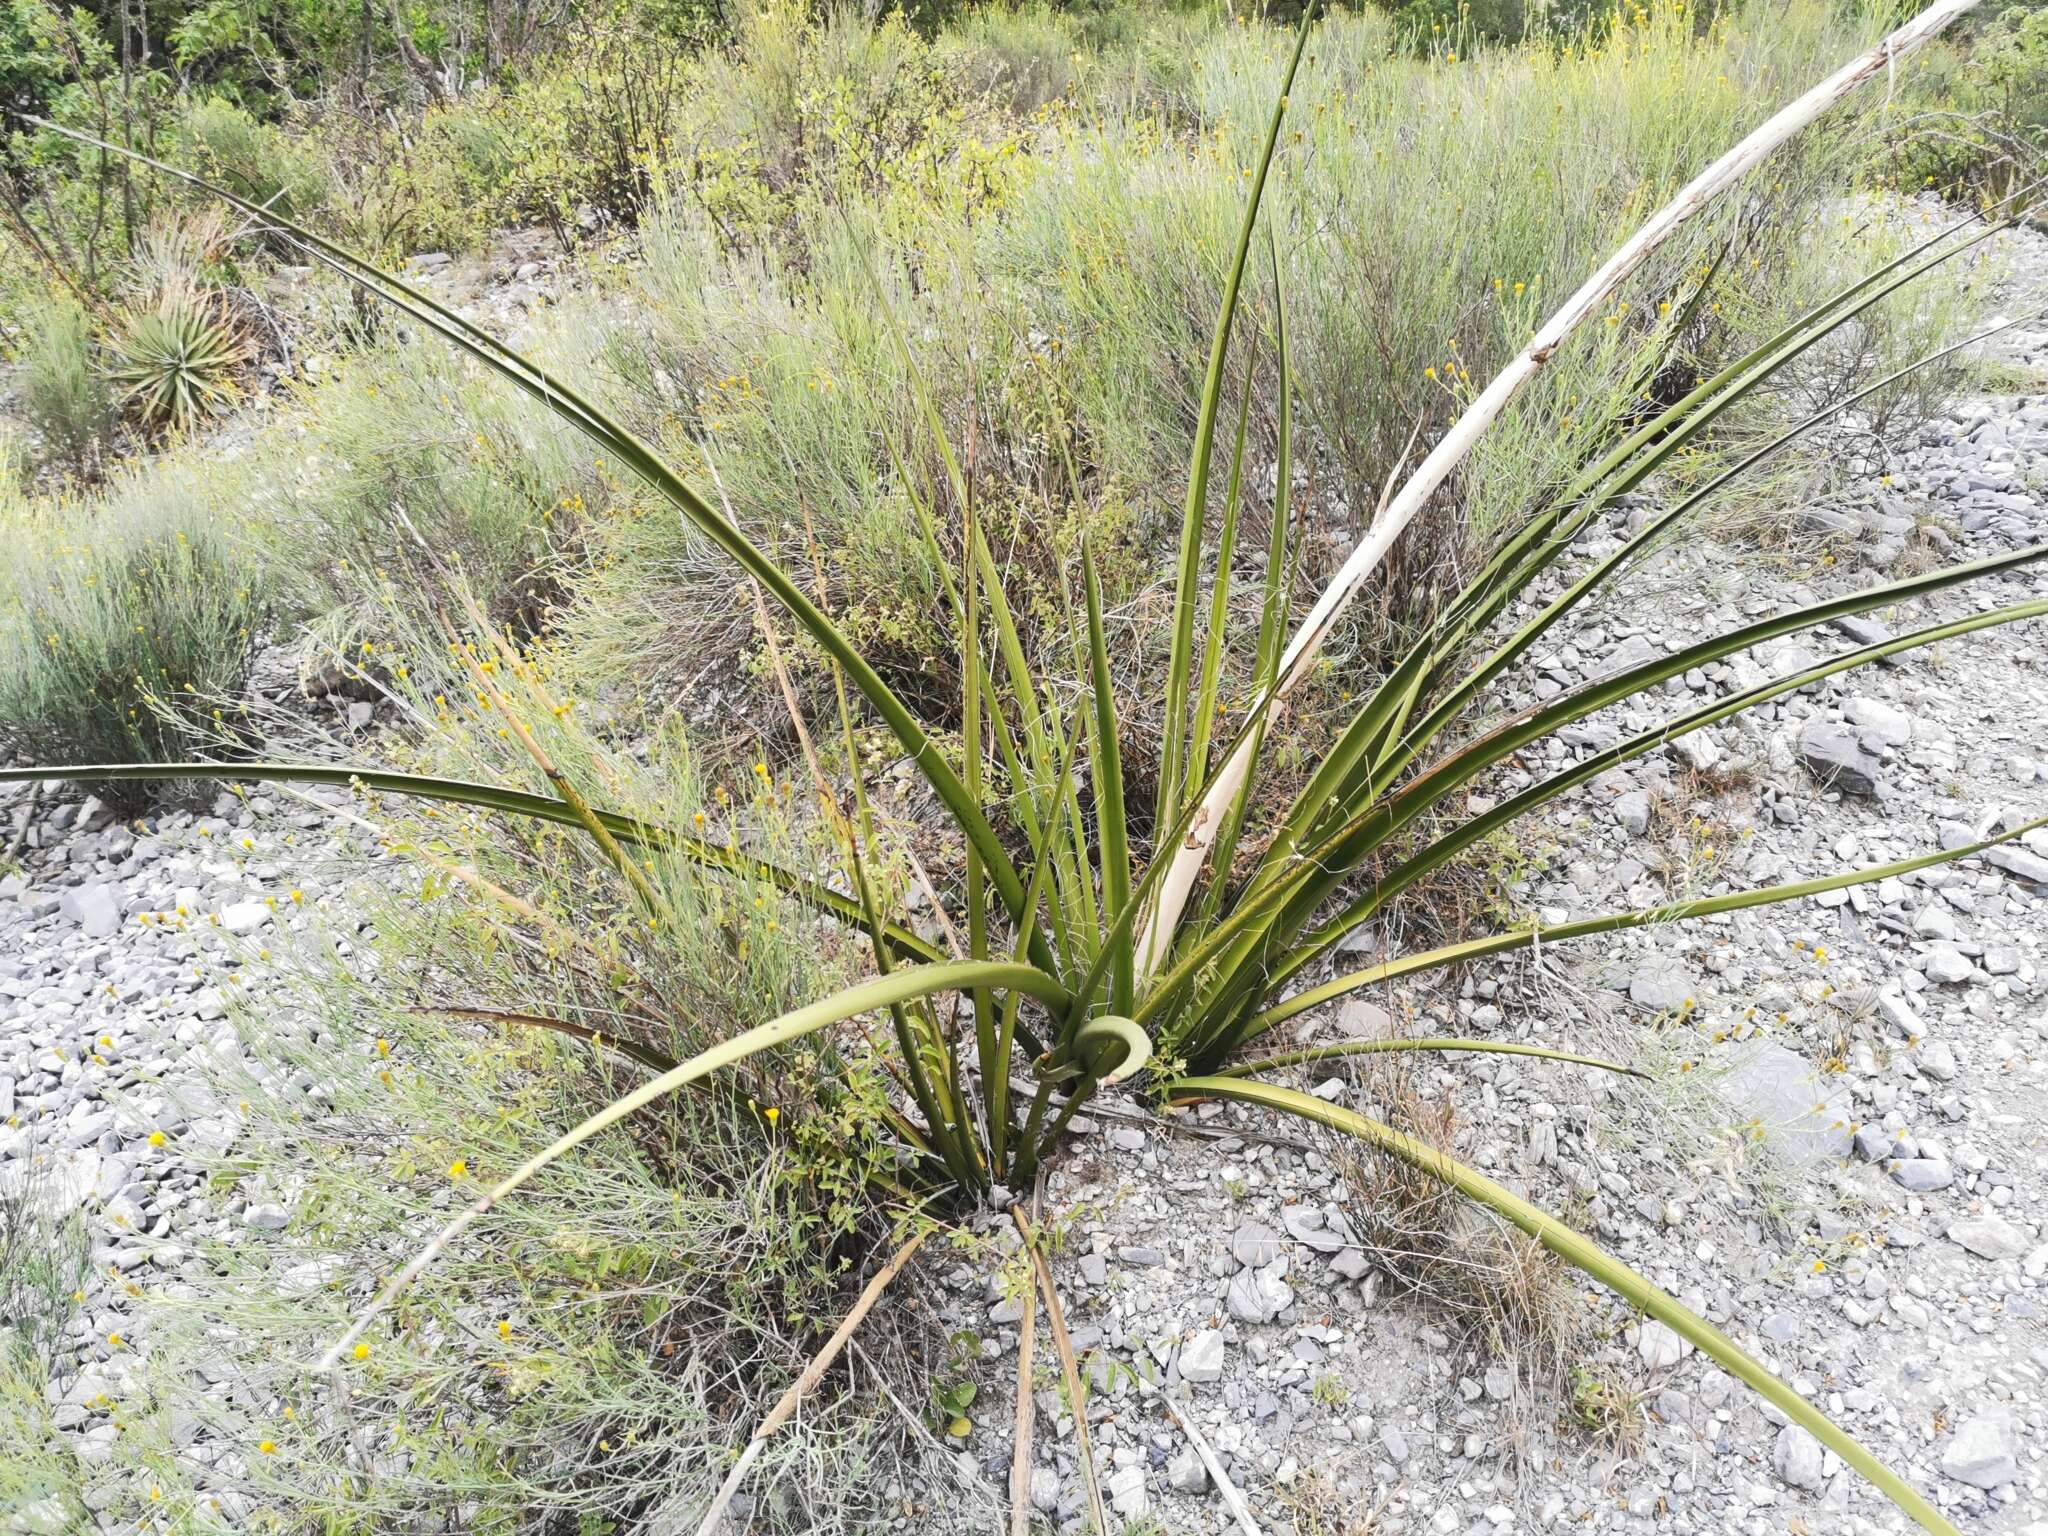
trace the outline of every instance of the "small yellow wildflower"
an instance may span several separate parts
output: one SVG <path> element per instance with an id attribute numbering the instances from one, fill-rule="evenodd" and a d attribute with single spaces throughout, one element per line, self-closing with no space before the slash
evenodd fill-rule
<path id="1" fill-rule="evenodd" d="M 259 1453 L 267 1456 L 275 1454 L 277 1448 L 273 1440 L 265 1439 L 258 1444 Z"/>
<path id="2" fill-rule="evenodd" d="M 458 1158 L 449 1165 L 448 1176 L 451 1180 L 459 1180 L 466 1177 L 468 1172 L 466 1159 Z"/>
<path id="3" fill-rule="evenodd" d="M 160 1130 L 152 1130 L 147 1139 L 149 1145 L 153 1148 L 161 1148 L 167 1143 L 167 1138 L 164 1132 Z"/>
<path id="4" fill-rule="evenodd" d="M 368 1359 L 371 1350 L 367 1343 L 360 1342 L 354 1346 L 353 1354 L 356 1360 L 363 1361 Z"/>
<path id="5" fill-rule="evenodd" d="M 512 1330 L 512 1325 L 509 1319 L 501 1319 L 497 1322 L 497 1332 L 500 1340 L 509 1340 Z"/>

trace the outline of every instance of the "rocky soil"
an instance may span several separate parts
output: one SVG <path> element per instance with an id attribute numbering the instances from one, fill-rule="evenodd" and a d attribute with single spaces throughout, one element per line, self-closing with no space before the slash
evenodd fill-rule
<path id="1" fill-rule="evenodd" d="M 1419 1098 L 1455 1109 L 1457 1154 L 1572 1220 L 1733 1335 L 1935 1499 L 1965 1531 L 2048 1533 L 2048 998 L 2048 837 L 2038 831 L 1985 856 L 1793 904 L 1482 963 L 1446 989 L 1376 992 L 1304 1020 L 1300 1039 L 1447 1031 L 1592 1049 L 1645 1067 L 1648 1083 L 1510 1058 L 1430 1057 L 1410 1072 Z M 1242 1529 L 1183 1418 L 1261 1530 L 1823 1532 L 1901 1529 L 1902 1520 L 1805 1433 L 1783 1424 L 1673 1335 L 1566 1277 L 1517 1282 L 1570 1328 L 1569 1375 L 1547 1380 L 1536 1339 L 1413 1291 L 1454 1292 L 1457 1266 L 1502 1252 L 1484 1222 L 1448 1223 L 1449 1248 L 1427 1263 L 1402 1259 L 1372 1204 L 1386 1172 L 1289 1127 L 1214 1103 L 1161 1119 L 1110 1103 L 1084 1121 L 1047 1194 L 1066 1237 L 1056 1268 L 1093 1391 L 1086 1410 L 1115 1511 L 1178 1533 Z M 37 1169 L 88 1215 L 94 1274 L 48 1389 L 88 1465 L 112 1450 L 115 1410 L 151 1347 L 137 1282 L 176 1273 L 210 1233 L 269 1241 L 289 1213 L 239 1194 L 209 1195 L 200 1163 L 233 1143 L 234 1110 L 207 1097 L 214 1064 L 242 1047 L 227 1014 L 237 994 L 263 994 L 266 935 L 306 924 L 341 881 L 337 824 L 313 803 L 226 795 L 124 825 L 90 800 L 13 801 L 23 860 L 0 881 L 0 1179 Z M 1987 631 L 1830 680 L 1596 780 L 1521 832 L 1520 898 L 1548 922 L 1895 860 L 2048 812 L 2048 622 Z M 1737 565 L 1708 537 L 1685 539 L 1521 676 L 1541 694 L 1791 604 L 1882 579 L 1903 563 L 1977 557 L 2048 538 L 2048 326 L 2036 321 L 1991 346 L 2022 393 L 1967 399 L 1908 443 L 1836 439 L 1837 490 L 1801 518 L 1826 555 Z M 921 1276 L 953 1327 L 979 1335 L 986 1369 L 973 1430 L 945 1456 L 948 1474 L 996 1495 L 1007 1475 L 1018 1304 L 992 1288 L 986 1267 L 945 1259 Z M 1706 668 L 1672 684 L 1658 714 L 1809 664 L 1829 648 L 2048 593 L 2039 566 Z M 1050 1525 L 1078 1530 L 1083 1506 L 1074 1427 L 1042 1352 L 1033 1500 Z M 1543 773 L 1653 721 L 1649 712 L 1592 719 L 1549 745 Z M 2048 297 L 2048 238 L 2013 236 L 2015 313 Z M 1394 1092 L 1386 1076 L 1347 1070 L 1302 1078 L 1316 1092 L 1363 1108 Z M 1398 947 L 1398 934 L 1361 933 L 1355 948 Z"/>

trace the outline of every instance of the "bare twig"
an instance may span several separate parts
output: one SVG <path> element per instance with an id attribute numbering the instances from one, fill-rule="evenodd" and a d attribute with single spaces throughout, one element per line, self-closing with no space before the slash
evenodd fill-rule
<path id="1" fill-rule="evenodd" d="M 888 1286 L 925 1240 L 929 1230 L 915 1233 L 870 1281 L 849 1312 L 797 1381 L 792 1384 L 755 1431 L 739 1459 L 718 1490 L 698 1528 L 698 1536 L 710 1536 L 766 1442 L 794 1412 L 801 1398 L 814 1388 Z"/>
<path id="2" fill-rule="evenodd" d="M 1162 1388 L 1158 1393 L 1169 1414 L 1187 1436 L 1244 1536 L 1262 1536 L 1243 1496 L 1228 1477 L 1219 1459 L 1205 1438 L 1197 1429 L 1192 1418 L 1174 1398 Z"/>
<path id="3" fill-rule="evenodd" d="M 12 835 L 5 850 L 5 858 L 18 859 L 25 849 L 29 833 L 34 822 L 36 809 L 45 787 L 43 781 L 32 781 L 21 811 L 21 822 Z"/>
<path id="4" fill-rule="evenodd" d="M 1058 1353 L 1071 1409 L 1075 1419 L 1079 1459 L 1097 1536 L 1108 1536 L 1110 1529 L 1097 1475 L 1087 1426 L 1085 1401 L 1080 1376 L 1048 1261 L 1036 1242 L 1032 1228 L 1019 1208 L 1012 1206 L 1011 1213 L 1024 1241 L 1045 1305 L 1055 1348 Z"/>
<path id="5" fill-rule="evenodd" d="M 946 910 L 929 875 L 913 849 L 905 845 L 904 854 L 919 885 L 930 902 L 938 922 L 946 937 L 950 951 L 957 958 L 965 958 L 967 951 L 959 933 Z"/>
<path id="6" fill-rule="evenodd" d="M 1036 1303 L 1035 1292 L 1027 1291 L 1020 1326 L 1015 1415 L 1014 1449 L 1010 1481 L 1011 1514 L 1010 1527 L 1011 1536 L 1030 1536 L 1031 1510 L 1030 1495 L 1032 1446 L 1035 1418 L 1032 1383 Z M 1032 1219 L 1037 1220 L 1043 1180 L 1042 1173 L 1033 1194 Z"/>

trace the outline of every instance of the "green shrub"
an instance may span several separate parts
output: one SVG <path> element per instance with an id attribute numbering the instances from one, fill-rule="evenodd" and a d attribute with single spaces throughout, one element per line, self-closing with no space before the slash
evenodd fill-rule
<path id="1" fill-rule="evenodd" d="M 670 1104 L 504 1221 L 492 1246 L 346 1366 L 354 1422 L 379 1424 L 376 1476 L 359 1475 L 352 1422 L 326 1412 L 279 1360 L 346 1325 L 361 1281 L 387 1264 L 394 1235 L 417 1230 L 614 1094 L 629 1058 L 513 1020 L 544 1013 L 668 1055 L 690 1052 L 849 975 L 859 956 L 764 885 L 724 887 L 655 860 L 651 871 L 675 903 L 658 929 L 591 889 L 576 845 L 549 838 L 516 853 L 486 826 L 442 824 L 392 803 L 369 811 L 398 839 L 430 842 L 472 878 L 436 875 L 395 888 L 367 870 L 321 914 L 274 889 L 281 915 L 264 966 L 301 1006 L 287 1026 L 248 1013 L 237 1020 L 244 1051 L 205 1090 L 239 1109 L 235 1156 L 215 1171 L 219 1192 L 289 1203 L 293 1223 L 275 1243 L 208 1242 L 196 1284 L 151 1308 L 149 1398 L 124 1448 L 134 1505 L 158 1482 L 173 1512 L 220 1500 L 252 1529 L 416 1529 L 463 1501 L 466 1530 L 626 1527 L 654 1506 L 699 1507 L 726 1468 L 735 1420 L 764 1413 L 844 1307 L 854 1257 L 885 1232 L 861 1186 L 885 1165 L 873 1065 L 854 1049 L 797 1046 L 754 1085 L 815 1076 L 826 1088 L 803 1110 L 776 1086 L 774 1118 L 743 1097 Z M 877 1502 L 870 1424 L 856 1405 L 821 1404 L 776 1445 L 758 1491 L 764 1530 L 854 1531 Z M 773 787 L 712 792 L 673 733 L 646 767 L 616 761 L 621 788 L 647 816 L 689 825 L 696 814 L 796 861 L 830 856 Z M 408 675 L 396 684 L 423 727 L 406 747 L 411 760 L 464 776 L 519 775 L 524 759 L 460 700 L 474 696 L 439 635 L 429 627 L 390 642 Z M 574 762 L 595 748 L 569 711 L 557 715 L 510 665 L 499 675 L 551 755 Z M 149 1448 L 176 1413 L 230 1453 L 209 1469 L 188 1456 L 152 1468 Z M 541 895 L 535 920 L 493 898 L 474 875 Z M 374 967 L 336 958 L 364 923 L 378 934 Z M 421 1001 L 501 1013 L 502 1017 L 446 1017 Z M 296 1082 L 324 1083 L 317 1125 Z M 255 833 L 265 847 L 291 830 L 266 817 Z M 227 1378 L 241 1390 L 207 1393 L 199 1382 Z"/>
<path id="2" fill-rule="evenodd" d="M 657 161 L 681 150 L 689 137 L 682 124 L 694 92 L 686 81 L 691 57 L 672 37 L 647 30 L 628 8 L 601 12 L 579 23 L 578 34 L 557 54 L 528 72 L 503 95 L 502 152 L 507 170 L 506 199 L 522 217 L 547 222 L 566 246 L 592 233 L 633 224 L 652 192 Z"/>
<path id="3" fill-rule="evenodd" d="M 90 503 L 35 506 L 5 514 L 8 548 L 21 554 L 0 585 L 0 742 L 31 761 L 152 762 L 187 758 L 228 743 L 241 725 L 241 693 L 252 636 L 265 612 L 258 580 L 219 510 L 233 499 L 219 467 L 157 465 L 124 478 Z M 107 792 L 132 803 L 137 791 L 129 787 Z"/>
<path id="4" fill-rule="evenodd" d="M 939 58 L 968 95 L 995 97 L 1006 110 L 1022 117 L 1037 113 L 1055 100 L 1075 98 L 1094 50 L 1084 51 L 1083 22 L 1073 14 L 1037 0 L 1024 3 L 983 5 L 968 11 L 939 39 Z"/>
<path id="5" fill-rule="evenodd" d="M 328 180 L 316 152 L 302 139 L 256 119 L 245 107 L 215 96 L 189 102 L 175 125 L 181 164 L 251 200 L 288 217 L 316 216 L 328 197 Z"/>
<path id="6" fill-rule="evenodd" d="M 1988 8 L 1974 31 L 1929 48 L 1908 70 L 1898 108 L 1887 115 L 1883 163 L 1900 191 L 1934 187 L 1952 195 L 1967 189 L 1998 197 L 2038 177 L 2048 157 L 2048 9 L 2037 3 Z"/>
<path id="7" fill-rule="evenodd" d="M 103 450 L 110 417 L 109 394 L 97 367 L 91 321 L 83 308 L 66 295 L 51 296 L 32 321 L 22 359 L 24 367 L 22 386 L 25 415 L 40 436 L 43 458 L 84 477 L 92 472 Z"/>
<path id="8" fill-rule="evenodd" d="M 520 213 L 510 195 L 515 162 L 509 151 L 504 93 L 485 87 L 454 100 L 432 104 L 414 121 L 368 120 L 354 112 L 332 108 L 319 113 L 305 130 L 324 166 L 329 193 L 324 224 L 357 249 L 374 250 L 394 258 L 421 251 L 465 252 L 479 249 L 501 224 Z"/>

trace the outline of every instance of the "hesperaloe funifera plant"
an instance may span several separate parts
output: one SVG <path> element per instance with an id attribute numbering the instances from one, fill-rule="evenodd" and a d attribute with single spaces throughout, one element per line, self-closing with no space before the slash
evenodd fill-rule
<path id="1" fill-rule="evenodd" d="M 1704 436 L 1758 385 L 1865 310 L 2002 227 L 2001 219 L 1965 219 L 1841 289 L 1672 403 L 1613 427 L 1605 453 L 1578 466 L 1491 549 L 1478 572 L 1359 701 L 1270 824 L 1252 827 L 1275 707 L 1307 674 L 1336 615 L 1518 391 L 1663 243 L 1802 127 L 1970 8 L 1970 0 L 1942 0 L 1768 120 L 1687 186 L 1538 330 L 1400 486 L 1290 640 L 1287 634 L 1295 434 L 1287 303 L 1278 248 L 1258 241 L 1261 200 L 1313 18 L 1304 18 L 1251 175 L 1204 378 L 1178 546 L 1151 857 L 1135 854 L 1100 583 L 1089 553 L 1074 583 L 1076 667 L 1058 689 L 1028 661 L 996 555 L 979 533 L 969 485 L 900 329 L 895 337 L 945 464 L 946 510 L 902 476 L 945 580 L 964 673 L 962 755 L 950 756 L 792 572 L 755 544 L 703 493 L 584 394 L 418 290 L 310 231 L 167 167 L 158 167 L 237 205 L 526 393 L 654 487 L 731 558 L 821 651 L 838 687 L 852 814 L 834 814 L 846 862 L 841 890 L 745 854 L 600 808 L 534 746 L 541 792 L 343 766 L 296 764 L 70 765 L 0 772 L 0 779 L 217 777 L 346 783 L 579 827 L 642 901 L 661 903 L 636 861 L 655 856 L 694 865 L 703 878 L 758 878 L 870 937 L 875 975 L 678 1063 L 641 1051 L 650 1078 L 500 1179 L 418 1252 L 328 1353 L 330 1362 L 462 1232 L 542 1169 L 647 1105 L 804 1036 L 878 1013 L 890 1022 L 902 1095 L 889 1120 L 904 1145 L 900 1188 L 968 1203 L 1030 1181 L 1073 1114 L 1100 1086 L 1146 1071 L 1163 1096 L 1235 1098 L 1345 1132 L 1442 1179 L 1679 1333 L 1827 1445 L 1929 1531 L 1953 1529 L 1927 1501 L 1734 1341 L 1577 1233 L 1434 1146 L 1265 1078 L 1290 1064 L 1366 1051 L 1494 1050 L 1627 1070 L 1567 1051 L 1466 1039 L 1384 1040 L 1248 1055 L 1273 1028 L 1352 990 L 1515 948 L 1788 900 L 1962 858 L 2047 820 L 1962 848 L 1789 885 L 1503 932 L 1324 976 L 1344 937 L 1478 841 L 1603 772 L 1738 712 L 1903 650 L 2048 613 L 2048 600 L 1991 608 L 1826 659 L 1672 716 L 1470 815 L 1465 797 L 1527 745 L 1613 705 L 1649 702 L 1662 683 L 1763 642 L 2037 561 L 2048 546 L 1949 567 L 1766 618 L 1578 687 L 1448 746 L 1475 700 L 1547 633 L 1728 482 L 1894 376 L 1798 423 L 1668 504 L 1624 543 L 1582 569 L 1564 562 L 1577 536 Z M 1245 290 L 1266 283 L 1278 380 L 1276 482 L 1246 706 L 1224 706 L 1224 623 L 1245 486 L 1246 421 L 1236 421 L 1214 564 L 1206 560 L 1224 378 Z M 855 752 L 849 685 L 919 773 L 962 844 L 965 953 L 952 957 L 884 908 L 870 873 L 880 857 Z M 1496 626 L 1547 572 L 1564 574 L 1562 590 L 1504 637 Z M 944 995 L 967 998 L 972 1040 L 963 1052 L 935 1004 Z M 960 569 L 939 558 L 942 509 L 960 517 Z M 1674 305 L 1673 332 L 1705 287 Z"/>

